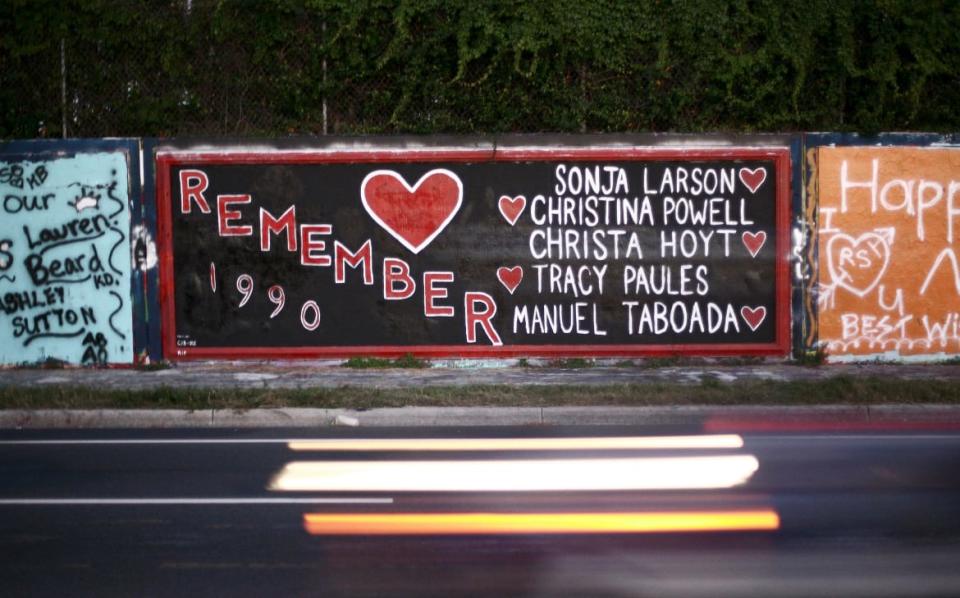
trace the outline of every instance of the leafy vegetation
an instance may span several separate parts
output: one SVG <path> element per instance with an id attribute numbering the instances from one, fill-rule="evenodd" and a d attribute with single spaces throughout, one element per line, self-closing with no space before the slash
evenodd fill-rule
<path id="1" fill-rule="evenodd" d="M 60 136 L 63 120 L 73 136 L 264 135 L 323 133 L 325 113 L 329 133 L 449 133 L 627 131 L 934 130 L 954 131 L 960 128 L 960 3 L 945 1 L 876 0 L 784 2 L 780 0 L 515 0 L 511 2 L 467 0 L 165 0 L 7 0 L 0 4 L 0 69 L 0 137 Z M 61 43 L 67 77 L 61 80 Z"/>
<path id="2" fill-rule="evenodd" d="M 420 369 L 429 367 L 429 361 L 421 359 L 411 354 L 406 354 L 395 359 L 389 359 L 373 357 L 354 357 L 349 359 L 342 364 L 345 367 L 355 369 L 382 369 L 391 368 Z"/>

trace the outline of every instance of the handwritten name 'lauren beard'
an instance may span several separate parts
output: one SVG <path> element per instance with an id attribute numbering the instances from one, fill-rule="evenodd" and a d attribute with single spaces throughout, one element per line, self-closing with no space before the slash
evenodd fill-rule
<path id="1" fill-rule="evenodd" d="M 286 251 L 298 254 L 300 265 L 308 267 L 333 267 L 335 284 L 346 284 L 347 267 L 360 271 L 365 286 L 375 285 L 372 243 L 370 239 L 365 240 L 358 249 L 352 250 L 334 238 L 332 224 L 297 222 L 296 205 L 291 205 L 278 216 L 260 206 L 258 215 L 260 252 L 270 252 L 272 247 L 272 236 L 286 235 Z M 218 194 L 212 207 L 206 196 L 210 178 L 203 170 L 185 169 L 179 172 L 181 214 L 189 214 L 195 205 L 203 214 L 211 214 L 215 207 L 219 237 L 254 236 L 254 226 L 244 222 L 243 206 L 253 203 L 250 194 Z M 492 322 L 497 313 L 497 305 L 489 294 L 477 291 L 466 291 L 462 300 L 466 343 L 478 343 L 478 330 L 483 332 L 491 344 L 498 346 L 503 344 Z M 421 276 L 424 317 L 456 317 L 456 305 L 447 302 L 450 293 L 447 287 L 455 282 L 456 276 L 453 271 L 427 271 Z M 409 300 L 416 294 L 418 285 L 407 262 L 397 257 L 383 257 L 382 262 L 382 291 L 384 300 L 391 301 Z"/>
<path id="2" fill-rule="evenodd" d="M 702 264 L 681 263 L 683 259 L 728 257 L 738 238 L 738 228 L 755 224 L 747 216 L 746 199 L 730 200 L 735 191 L 737 169 L 677 166 L 663 168 L 656 181 L 652 169 L 642 168 L 643 195 L 631 195 L 627 172 L 618 166 L 602 165 L 583 167 L 560 164 L 554 169 L 555 181 L 552 195 L 535 195 L 530 202 L 529 218 L 536 227 L 529 235 L 529 254 L 540 263 L 532 264 L 538 294 L 550 293 L 579 298 L 603 295 L 610 261 L 634 261 L 621 266 L 624 296 L 649 296 L 653 301 L 623 300 L 628 334 L 705 334 L 740 332 L 740 321 L 733 305 L 701 301 L 709 292 L 709 266 Z M 513 332 L 531 335 L 569 334 L 607 336 L 599 321 L 597 304 L 578 300 L 573 303 L 518 305 L 513 310 Z M 662 261 L 679 260 L 675 263 L 643 264 L 645 247 L 650 252 L 650 228 L 660 248 L 658 258 Z M 569 265 L 563 261 L 598 261 L 603 265 Z"/>

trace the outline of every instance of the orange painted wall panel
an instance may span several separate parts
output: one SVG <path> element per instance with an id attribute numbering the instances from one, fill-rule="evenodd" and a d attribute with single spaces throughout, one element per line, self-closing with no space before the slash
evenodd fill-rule
<path id="1" fill-rule="evenodd" d="M 819 341 L 833 361 L 869 357 L 932 359 L 960 355 L 960 149 L 912 147 L 821 147 L 818 151 L 819 240 Z"/>

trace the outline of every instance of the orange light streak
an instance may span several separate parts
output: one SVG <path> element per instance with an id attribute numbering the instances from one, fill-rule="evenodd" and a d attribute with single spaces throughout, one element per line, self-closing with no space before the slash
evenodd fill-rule
<path id="1" fill-rule="evenodd" d="M 304 514 L 304 526 L 307 532 L 314 535 L 463 535 L 486 534 L 621 534 L 744 531 L 776 531 L 780 524 L 779 515 L 772 509 L 752 510 L 651 512 L 584 513 L 392 513 L 388 514 L 322 513 Z"/>

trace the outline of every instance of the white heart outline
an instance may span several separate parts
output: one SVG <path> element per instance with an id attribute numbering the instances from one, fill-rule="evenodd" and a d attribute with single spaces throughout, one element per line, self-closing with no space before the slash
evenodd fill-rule
<path id="1" fill-rule="evenodd" d="M 880 283 L 889 265 L 891 254 L 891 250 L 890 243 L 876 232 L 865 232 L 855 239 L 850 235 L 843 233 L 834 233 L 827 243 L 827 263 L 832 282 L 836 285 L 842 287 L 861 298 L 865 297 L 868 294 Z M 865 237 L 875 238 L 879 240 L 886 249 L 883 265 L 870 285 L 863 290 L 854 287 L 847 283 L 845 278 L 838 276 L 834 264 L 834 255 L 832 249 L 833 243 L 839 239 L 845 239 L 849 241 L 852 246 L 858 246 Z"/>
<path id="2" fill-rule="evenodd" d="M 434 240 L 446 227 L 458 212 L 462 204 L 463 194 L 463 186 L 459 177 L 451 171 L 446 169 L 435 169 L 426 173 L 412 186 L 408 185 L 405 179 L 395 171 L 389 170 L 375 170 L 366 175 L 361 184 L 361 201 L 366 211 L 374 220 L 379 225 L 411 252 L 417 254 Z M 414 246 L 404 238 L 378 216 L 368 203 L 365 191 L 367 183 L 374 177 L 384 175 L 392 177 L 401 183 L 410 194 L 414 194 L 423 182 L 435 174 L 444 174 L 453 179 L 458 189 L 457 201 L 455 206 L 447 217 L 432 234 L 418 245 Z"/>

